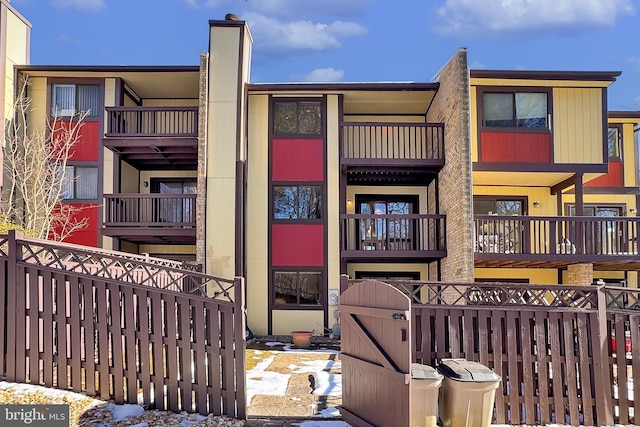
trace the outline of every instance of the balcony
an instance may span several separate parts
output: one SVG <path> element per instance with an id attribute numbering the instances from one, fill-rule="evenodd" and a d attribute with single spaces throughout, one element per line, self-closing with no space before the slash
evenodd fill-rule
<path id="1" fill-rule="evenodd" d="M 387 174 L 394 173 L 401 175 L 412 172 L 417 173 L 427 171 L 436 172 L 444 166 L 444 124 L 414 123 L 346 122 L 342 124 L 341 165 L 349 172 L 361 173 L 374 172 L 377 168 Z"/>
<path id="2" fill-rule="evenodd" d="M 119 106 L 106 108 L 107 115 L 106 132 L 103 142 L 104 146 L 117 153 L 121 158 L 140 170 L 145 170 L 168 167 L 184 170 L 196 170 L 197 164 L 198 107 L 127 107 Z"/>
<path id="3" fill-rule="evenodd" d="M 423 214 L 389 215 L 354 214 L 344 214 L 340 216 L 341 234 L 341 257 L 348 261 L 374 262 L 413 261 L 427 261 L 446 257 L 445 226 L 445 215 Z"/>
<path id="4" fill-rule="evenodd" d="M 102 231 L 103 235 L 129 241 L 138 244 L 195 244 L 196 228 L 196 194 L 112 194 L 104 196 L 104 227 Z"/>
<path id="5" fill-rule="evenodd" d="M 640 227 L 640 218 L 632 217 L 547 217 L 476 215 L 474 221 L 475 267 L 516 267 L 563 268 L 570 264 L 579 263 L 593 263 L 596 270 L 633 270 L 640 269 L 640 255 L 638 251 L 638 231 Z"/>

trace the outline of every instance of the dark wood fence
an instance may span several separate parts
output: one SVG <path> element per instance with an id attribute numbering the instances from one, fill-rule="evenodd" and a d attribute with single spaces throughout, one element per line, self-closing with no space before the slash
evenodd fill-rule
<path id="1" fill-rule="evenodd" d="M 20 233 L 13 232 L 0 238 L 0 306 L 5 309 L 0 319 L 0 329 L 5 335 L 0 341 L 0 365 L 9 381 L 36 384 L 84 393 L 120 403 L 142 403 L 159 409 L 226 415 L 242 418 L 246 416 L 244 286 L 243 279 L 225 280 L 167 265 L 152 258 L 144 259 L 108 251 L 23 238 Z"/>
<path id="2" fill-rule="evenodd" d="M 106 137 L 145 136 L 157 137 L 162 136 L 173 136 L 196 137 L 198 128 L 198 107 L 180 107 L 164 106 L 152 107 L 148 106 L 138 107 L 130 107 L 118 106 L 116 107 L 106 107 L 107 117 Z"/>
<path id="3" fill-rule="evenodd" d="M 420 123 L 344 122 L 342 126 L 342 143 L 341 156 L 343 164 L 358 165 L 386 164 L 416 166 L 444 165 L 444 124 Z"/>
<path id="4" fill-rule="evenodd" d="M 420 282 L 414 281 L 386 281 L 412 298 L 413 336 L 413 361 L 435 366 L 444 358 L 461 357 L 479 362 L 491 368 L 503 378 L 497 392 L 494 423 L 517 425 L 544 425 L 553 423 L 576 425 L 605 425 L 638 423 L 634 416 L 635 402 L 640 394 L 640 376 L 640 290 L 601 286 L 579 287 L 575 286 Z M 356 281 L 342 280 L 343 289 Z"/>

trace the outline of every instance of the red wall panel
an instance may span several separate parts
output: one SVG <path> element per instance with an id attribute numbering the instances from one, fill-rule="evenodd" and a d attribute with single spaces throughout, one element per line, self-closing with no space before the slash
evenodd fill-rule
<path id="1" fill-rule="evenodd" d="M 73 233 L 64 240 L 67 243 L 71 243 L 89 246 L 98 247 L 98 233 L 99 205 L 93 204 L 67 204 L 73 208 L 77 208 L 72 216 L 79 219 L 83 218 L 87 218 L 88 222 L 87 227 Z"/>
<path id="2" fill-rule="evenodd" d="M 291 224 L 272 224 L 272 266 L 323 266 L 324 243 L 324 229 L 323 225 Z"/>
<path id="3" fill-rule="evenodd" d="M 549 133 L 517 132 L 481 132 L 480 137 L 480 153 L 479 160 L 483 162 L 535 163 L 551 163 L 552 159 L 551 150 L 551 137 Z"/>
<path id="4" fill-rule="evenodd" d="M 621 161 L 612 161 L 608 163 L 608 173 L 589 182 L 585 184 L 585 186 L 594 187 L 623 187 L 623 169 Z"/>
<path id="5" fill-rule="evenodd" d="M 99 135 L 100 123 L 97 121 L 87 121 L 81 124 L 81 128 L 78 131 L 78 139 L 71 151 L 70 161 L 99 161 L 99 155 L 100 139 Z M 54 138 L 62 132 L 71 128 L 72 124 L 68 121 L 60 121 L 56 124 L 56 128 L 54 131 Z"/>
<path id="6" fill-rule="evenodd" d="M 322 181 L 324 178 L 324 167 L 323 156 L 324 152 L 322 139 L 273 139 L 272 144 L 272 181 Z"/>

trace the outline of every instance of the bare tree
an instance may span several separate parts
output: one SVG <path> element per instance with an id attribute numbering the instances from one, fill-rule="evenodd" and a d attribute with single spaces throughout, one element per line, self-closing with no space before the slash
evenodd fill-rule
<path id="1" fill-rule="evenodd" d="M 77 142 L 86 113 L 79 113 L 70 119 L 65 121 L 54 117 L 51 121 L 45 120 L 47 124 L 43 129 L 29 125 L 28 116 L 33 116 L 31 101 L 26 95 L 29 82 L 25 80 L 15 103 L 13 120 L 7 124 L 5 132 L 5 152 L 3 161 L 4 183 L 0 213 L 4 220 L 20 226 L 29 234 L 36 237 L 61 241 L 76 231 L 86 228 L 88 224 L 88 219 L 77 214 L 82 207 L 61 203 L 65 191 L 75 178 L 67 176 L 67 163 L 73 152 L 73 148 Z"/>

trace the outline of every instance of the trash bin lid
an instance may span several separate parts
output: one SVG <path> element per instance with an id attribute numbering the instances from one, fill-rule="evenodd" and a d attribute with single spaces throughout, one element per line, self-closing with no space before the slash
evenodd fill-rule
<path id="1" fill-rule="evenodd" d="M 492 382 L 501 380 L 501 377 L 487 367 L 479 363 L 462 359 L 443 359 L 441 364 L 438 366 L 438 370 L 447 377 L 457 381 L 470 382 Z"/>
<path id="2" fill-rule="evenodd" d="M 440 380 L 444 377 L 436 369 L 430 366 L 416 363 L 411 363 L 411 378 L 418 380 Z"/>

